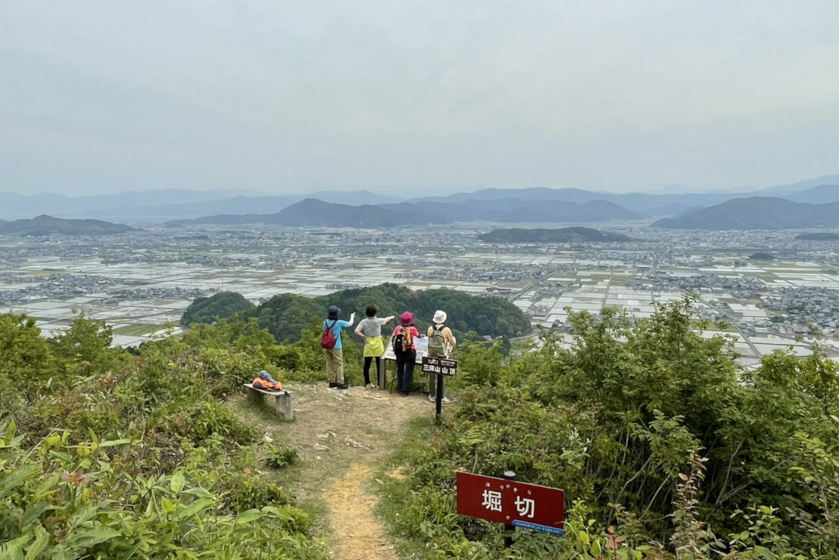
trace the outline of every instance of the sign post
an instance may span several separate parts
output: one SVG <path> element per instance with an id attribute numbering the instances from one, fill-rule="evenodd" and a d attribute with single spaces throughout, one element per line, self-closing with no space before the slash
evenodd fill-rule
<path id="1" fill-rule="evenodd" d="M 504 545 L 506 549 L 511 548 L 513 543 L 514 526 L 511 522 L 511 524 L 505 524 L 504 539 Z M 515 480 L 516 476 L 515 471 L 509 470 L 503 473 L 504 480 Z"/>
<path id="2" fill-rule="evenodd" d="M 507 479 L 462 472 L 457 472 L 456 476 L 457 496 L 457 514 L 480 518 L 514 527 L 520 527 L 560 535 L 564 534 L 564 525 L 565 515 L 563 490 Z"/>
<path id="3" fill-rule="evenodd" d="M 443 395 L 443 376 L 454 376 L 457 371 L 457 361 L 450 358 L 423 356 L 421 364 L 421 371 L 428 374 L 437 375 L 436 392 L 435 398 L 436 408 L 436 421 L 440 421 Z"/>

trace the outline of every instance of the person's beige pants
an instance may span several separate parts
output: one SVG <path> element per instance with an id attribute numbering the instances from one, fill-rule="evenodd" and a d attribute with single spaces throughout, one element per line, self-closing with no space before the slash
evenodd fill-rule
<path id="1" fill-rule="evenodd" d="M 329 383 L 344 383 L 343 358 L 342 349 L 331 348 L 329 349 L 324 349 L 326 360 L 326 365 L 328 380 Z"/>

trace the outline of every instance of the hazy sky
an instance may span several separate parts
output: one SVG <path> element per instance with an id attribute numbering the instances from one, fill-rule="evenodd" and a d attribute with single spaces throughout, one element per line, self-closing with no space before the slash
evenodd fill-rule
<path id="1" fill-rule="evenodd" d="M 495 187 L 575 187 L 616 191 L 646 191 L 676 184 L 697 189 L 779 185 L 838 171 L 838 4 L 836 0 L 645 0 L 317 1 L 0 0 L 0 191 L 86 194 L 175 187 L 194 189 L 234 188 L 293 194 L 317 189 L 400 188 L 416 193 Z"/>

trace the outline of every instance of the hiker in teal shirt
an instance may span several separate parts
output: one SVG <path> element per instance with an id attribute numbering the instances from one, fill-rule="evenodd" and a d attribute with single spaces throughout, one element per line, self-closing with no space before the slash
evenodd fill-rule
<path id="1" fill-rule="evenodd" d="M 348 385 L 344 382 L 343 359 L 341 333 L 341 329 L 353 325 L 355 318 L 355 312 L 351 314 L 349 321 L 339 320 L 338 315 L 340 311 L 338 307 L 333 305 L 328 308 L 328 314 L 322 325 L 323 331 L 331 330 L 334 338 L 334 346 L 330 347 L 324 347 L 329 388 L 347 389 Z M 324 345 L 322 336 L 322 347 Z"/>

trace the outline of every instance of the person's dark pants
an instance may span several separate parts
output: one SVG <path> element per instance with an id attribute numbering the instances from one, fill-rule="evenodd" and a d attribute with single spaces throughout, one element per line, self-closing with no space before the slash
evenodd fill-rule
<path id="1" fill-rule="evenodd" d="M 412 349 L 408 352 L 396 354 L 397 378 L 397 382 L 399 391 L 402 395 L 406 395 L 410 393 L 413 383 L 413 370 L 415 365 L 416 351 Z"/>
<path id="2" fill-rule="evenodd" d="M 370 379 L 369 372 L 371 364 L 375 357 L 377 377 L 377 381 L 379 381 L 380 361 L 380 357 L 366 356 L 368 357 L 364 357 L 364 366 L 363 370 L 364 376 L 364 380 L 366 385 L 370 384 Z"/>

